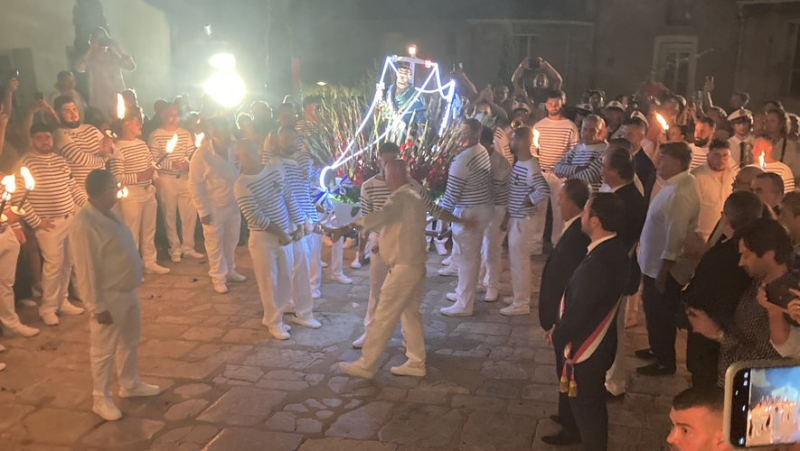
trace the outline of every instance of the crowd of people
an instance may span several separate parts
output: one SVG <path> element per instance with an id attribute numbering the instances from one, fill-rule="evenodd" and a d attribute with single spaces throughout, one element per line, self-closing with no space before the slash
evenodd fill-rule
<path id="1" fill-rule="evenodd" d="M 405 341 L 407 362 L 390 370 L 397 375 L 421 377 L 427 373 L 421 311 L 431 216 L 452 230 L 453 250 L 440 274 L 458 277 L 456 290 L 446 294 L 440 314 L 451 317 L 473 316 L 475 301 L 505 302 L 501 315 L 530 315 L 532 292 L 531 256 L 549 252 L 539 287 L 538 316 L 547 341 L 555 351 L 560 397 L 556 421 L 564 429 L 543 441 L 557 446 L 581 442 L 584 449 L 605 449 L 608 438 L 607 402 L 625 395 L 625 327 L 635 320 L 641 299 L 650 347 L 635 351 L 643 377 L 675 374 L 677 329 L 688 328 L 687 361 L 694 389 L 716 393 L 730 364 L 741 360 L 800 358 L 800 305 L 796 270 L 800 260 L 800 193 L 793 190 L 800 175 L 800 136 L 797 117 L 773 101 L 752 113 L 747 93 L 733 93 L 728 111 L 713 104 L 713 78 L 707 78 L 702 98 L 688 101 L 655 82 L 644 83 L 636 93 L 609 100 L 601 89 L 588 90 L 574 103 L 568 103 L 559 72 L 544 60 L 524 60 L 514 74 L 512 85 L 477 90 L 461 69 L 451 74 L 469 105 L 460 126 L 458 152 L 449 166 L 446 191 L 439 201 L 409 176 L 398 145 L 386 142 L 377 149 L 380 172 L 361 186 L 362 216 L 351 224 L 329 224 L 332 213 L 314 202 L 322 164 L 312 158 L 307 135 L 315 125 L 320 98 L 305 97 L 300 108 L 287 99 L 274 110 L 261 100 L 236 115 L 205 103 L 194 113 L 186 96 L 155 102 L 153 117 L 145 116 L 134 91 L 125 88 L 120 70 L 134 69 L 133 59 L 99 29 L 77 68 L 89 72 L 89 95 L 78 94 L 72 72 L 59 72 L 55 91 L 24 109 L 15 108 L 16 77 L 6 83 L 0 120 L 0 166 L 4 212 L 0 229 L 0 317 L 4 331 L 30 338 L 40 330 L 21 323 L 15 311 L 15 297 L 37 297 L 42 324 L 56 326 L 60 316 L 90 312 L 94 411 L 108 421 L 122 417 L 108 391 L 115 352 L 121 353 L 120 396 L 152 396 L 161 391 L 137 378 L 136 351 L 140 327 L 135 291 L 146 274 L 167 274 L 170 269 L 157 263 L 157 214 L 160 207 L 171 263 L 205 257 L 196 249 L 195 230 L 199 219 L 213 290 L 220 295 L 247 278 L 236 270 L 235 251 L 245 223 L 248 247 L 264 311 L 262 322 L 274 339 L 289 340 L 292 325 L 314 329 L 323 327 L 313 314 L 313 300 L 321 296 L 323 239 L 331 241 L 331 279 L 342 284 L 353 283 L 343 272 L 344 234 L 355 227 L 362 239 L 353 268 L 369 262 L 370 290 L 363 334 L 352 345 L 363 350 L 360 359 L 338 365 L 349 375 L 369 378 L 399 321 Z M 500 296 L 498 283 L 507 236 L 512 295 Z M 680 412 L 698 403 L 718 407 L 705 396 L 688 394 L 674 406 Z M 36 184 L 32 190 L 19 168 L 26 167 Z M 444 242 L 434 240 L 439 254 L 447 254 Z"/>

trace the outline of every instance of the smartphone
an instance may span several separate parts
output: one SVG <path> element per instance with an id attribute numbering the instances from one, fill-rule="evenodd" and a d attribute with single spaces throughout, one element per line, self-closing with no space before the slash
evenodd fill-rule
<path id="1" fill-rule="evenodd" d="M 7 78 L 9 80 L 15 79 L 19 79 L 20 73 L 19 75 L 19 70 L 10 70 Z"/>
<path id="2" fill-rule="evenodd" d="M 747 449 L 768 446 L 786 445 L 800 442 L 800 362 L 788 360 L 768 361 L 738 362 L 730 366 L 726 373 L 724 421 L 724 434 L 729 443 L 736 449 Z"/>
<path id="3" fill-rule="evenodd" d="M 768 301 L 785 309 L 788 308 L 788 304 L 797 297 L 789 290 L 798 286 L 798 281 L 796 277 L 783 277 L 767 285 L 765 290 L 766 292 Z M 795 326 L 800 326 L 786 314 L 785 317 L 789 322 Z"/>

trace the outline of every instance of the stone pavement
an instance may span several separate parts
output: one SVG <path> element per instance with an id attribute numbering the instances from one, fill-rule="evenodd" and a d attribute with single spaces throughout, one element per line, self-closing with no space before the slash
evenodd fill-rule
<path id="1" fill-rule="evenodd" d="M 478 299 L 472 318 L 445 318 L 438 313 L 446 291 L 454 289 L 455 279 L 436 276 L 441 259 L 431 252 L 423 306 L 428 356 L 428 377 L 420 379 L 391 376 L 387 368 L 404 360 L 401 337 L 398 330 L 374 380 L 366 381 L 347 377 L 333 368 L 336 362 L 359 356 L 349 343 L 360 335 L 368 291 L 368 268 L 346 271 L 355 279 L 352 286 L 325 283 L 315 310 L 324 327 L 317 331 L 295 327 L 288 342 L 272 340 L 260 322 L 261 312 L 255 280 L 233 286 L 229 295 L 216 295 L 211 289 L 204 260 L 169 264 L 174 272 L 164 276 L 149 276 L 139 293 L 142 307 L 143 335 L 139 351 L 140 371 L 146 381 L 160 385 L 164 391 L 157 398 L 118 400 L 124 419 L 108 424 L 91 413 L 87 316 L 62 318 L 60 327 L 43 327 L 30 306 L 23 309 L 23 319 L 30 325 L 46 328 L 37 338 L 0 338 L 8 349 L 0 358 L 9 367 L 0 374 L 0 450 L 121 450 L 262 450 L 277 451 L 548 450 L 539 438 L 558 430 L 547 417 L 556 412 L 557 390 L 553 351 L 544 344 L 536 315 L 507 318 L 497 313 L 502 303 L 488 304 Z M 641 319 L 639 327 L 629 330 L 628 370 L 629 390 L 625 400 L 610 403 L 610 450 L 661 450 L 669 428 L 668 414 L 670 398 L 687 385 L 686 373 L 660 378 L 640 378 L 632 371 L 639 362 L 632 356 L 633 349 L 646 343 Z M 252 277 L 251 263 L 245 247 L 236 252 L 241 273 Z M 509 295 L 509 276 L 506 262 L 502 293 Z M 537 288 L 543 259 L 533 262 Z M 346 251 L 346 262 L 352 261 L 352 250 Z"/>

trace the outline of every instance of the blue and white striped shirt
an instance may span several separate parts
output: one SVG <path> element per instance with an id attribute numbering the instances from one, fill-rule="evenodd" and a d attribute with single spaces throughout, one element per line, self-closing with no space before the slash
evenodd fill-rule
<path id="1" fill-rule="evenodd" d="M 447 186 L 440 204 L 441 208 L 451 212 L 456 208 L 465 208 L 488 204 L 492 204 L 492 179 L 491 164 L 489 154 L 483 146 L 478 144 L 462 151 L 455 158 L 450 165 Z"/>
<path id="2" fill-rule="evenodd" d="M 574 178 L 584 180 L 590 183 L 594 192 L 598 191 L 602 184 L 602 163 L 607 146 L 606 142 L 586 145 L 582 143 L 577 145 L 564 155 L 554 167 L 553 173 L 559 177 L 564 178 Z"/>
<path id="3" fill-rule="evenodd" d="M 534 157 L 526 161 L 517 161 L 513 168 L 510 180 L 509 199 L 508 209 L 509 217 L 517 219 L 523 219 L 531 216 L 537 212 L 537 204 L 549 198 L 550 194 L 550 189 L 548 184 L 542 175 L 538 159 Z M 530 199 L 531 205 L 526 202 L 526 198 Z"/>
<path id="4" fill-rule="evenodd" d="M 274 224 L 287 233 L 292 233 L 290 211 L 296 209 L 289 185 L 285 182 L 281 166 L 265 166 L 258 175 L 241 175 L 236 181 L 234 188 L 236 200 L 245 218 L 250 230 L 259 231 L 266 231 L 270 224 Z"/>

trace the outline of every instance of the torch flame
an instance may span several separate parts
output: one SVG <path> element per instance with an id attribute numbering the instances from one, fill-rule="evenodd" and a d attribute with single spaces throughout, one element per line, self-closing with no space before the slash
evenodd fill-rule
<path id="1" fill-rule="evenodd" d="M 539 149 L 539 140 L 540 134 L 539 130 L 538 130 L 534 128 L 533 131 L 533 144 L 536 149 Z"/>
<path id="2" fill-rule="evenodd" d="M 29 191 L 34 189 L 35 184 L 34 179 L 31 173 L 27 167 L 23 166 L 20 169 L 20 173 L 24 180 L 25 189 Z"/>
<path id="3" fill-rule="evenodd" d="M 2 184 L 5 188 L 5 192 L 9 194 L 14 192 L 15 190 L 15 184 L 16 182 L 15 177 L 12 173 L 12 175 L 9 175 L 2 178 Z"/>
<path id="4" fill-rule="evenodd" d="M 759 166 L 760 166 L 762 170 L 766 170 L 765 155 L 763 152 L 759 155 Z"/>
<path id="5" fill-rule="evenodd" d="M 124 99 L 122 95 L 123 94 L 117 93 L 117 103 L 116 108 L 117 118 L 120 120 L 124 119 L 126 114 L 126 108 Z"/>
<path id="6" fill-rule="evenodd" d="M 177 134 L 173 134 L 172 138 L 170 138 L 166 145 L 166 149 L 165 150 L 167 154 L 171 154 L 176 146 L 178 142 L 178 136 Z"/>
<path id="7" fill-rule="evenodd" d="M 664 117 L 660 114 L 656 112 L 656 119 L 660 125 L 662 129 L 662 130 L 666 131 L 669 130 L 669 126 L 667 122 Z"/>
<path id="8" fill-rule="evenodd" d="M 201 132 L 196 135 L 195 142 L 195 147 L 198 148 L 201 146 L 204 140 L 204 133 Z"/>
<path id="9" fill-rule="evenodd" d="M 120 199 L 127 198 L 128 196 L 128 190 L 126 186 L 122 186 L 119 182 L 118 185 L 117 198 Z"/>

